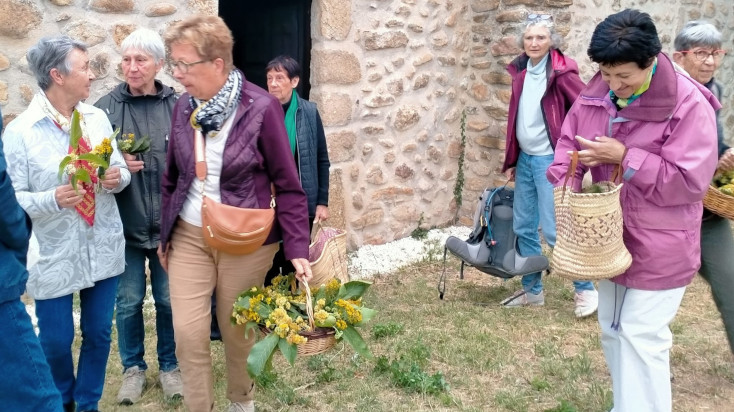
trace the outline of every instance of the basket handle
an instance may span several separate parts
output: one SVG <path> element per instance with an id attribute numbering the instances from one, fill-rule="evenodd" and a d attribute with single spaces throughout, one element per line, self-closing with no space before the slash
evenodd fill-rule
<path id="1" fill-rule="evenodd" d="M 319 230 L 322 229 L 322 225 L 320 219 L 313 224 L 310 236 L 310 243 L 312 244 L 316 241 L 316 236 Z"/>
<path id="2" fill-rule="evenodd" d="M 621 172 L 621 165 L 619 164 L 615 164 L 611 177 L 610 181 L 616 184 L 620 184 L 621 183 L 623 174 Z"/>
<path id="3" fill-rule="evenodd" d="M 578 151 L 575 150 L 571 152 L 571 162 L 567 171 L 564 181 L 562 189 L 562 196 L 562 201 L 565 196 L 566 191 L 569 180 L 573 181 L 573 175 L 575 174 L 578 163 Z"/>
<path id="4" fill-rule="evenodd" d="M 311 294 L 311 291 L 309 287 L 308 282 L 304 280 L 301 283 L 305 291 L 306 295 L 306 310 L 310 327 L 313 331 L 315 328 L 314 315 L 313 310 L 313 306 Z"/>

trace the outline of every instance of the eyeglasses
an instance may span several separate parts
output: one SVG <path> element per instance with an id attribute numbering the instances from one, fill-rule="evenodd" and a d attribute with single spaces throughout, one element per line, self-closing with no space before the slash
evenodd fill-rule
<path id="1" fill-rule="evenodd" d="M 725 55 L 727 51 L 719 49 L 711 51 L 700 49 L 698 50 L 690 50 L 680 51 L 680 53 L 691 53 L 700 61 L 706 61 L 710 55 L 713 57 L 714 61 L 720 61 Z"/>
<path id="2" fill-rule="evenodd" d="M 549 14 L 541 14 L 531 13 L 533 14 L 528 14 L 526 18 L 526 21 L 540 21 L 542 20 L 551 21 L 553 20 L 553 16 Z"/>
<path id="3" fill-rule="evenodd" d="M 184 74 L 188 73 L 189 69 L 193 66 L 210 61 L 211 60 L 202 60 L 194 62 L 189 63 L 182 61 L 168 61 L 168 65 L 171 71 L 178 69 L 180 73 Z"/>

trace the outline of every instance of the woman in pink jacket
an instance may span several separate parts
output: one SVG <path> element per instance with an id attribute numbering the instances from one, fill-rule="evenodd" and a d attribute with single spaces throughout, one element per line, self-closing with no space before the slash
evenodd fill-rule
<path id="1" fill-rule="evenodd" d="M 601 341 L 613 385 L 614 412 L 647 411 L 672 411 L 669 360 L 672 337 L 669 327 L 680 305 L 684 292 L 700 265 L 700 235 L 702 200 L 717 163 L 717 135 L 714 111 L 721 106 L 708 90 L 688 77 L 677 72 L 668 56 L 661 53 L 661 46 L 655 26 L 648 14 L 628 9 L 608 17 L 595 28 L 588 50 L 589 59 L 599 64 L 599 69 L 566 117 L 556 149 L 554 161 L 546 174 L 553 185 L 561 185 L 569 164 L 569 151 L 578 150 L 580 165 L 576 171 L 575 187 L 578 191 L 583 173 L 590 169 L 593 181 L 608 180 L 616 163 L 622 165 L 624 184 L 621 192 L 624 226 L 624 241 L 633 258 L 632 266 L 621 276 L 598 282 L 599 299 L 598 318 L 602 332 Z"/>

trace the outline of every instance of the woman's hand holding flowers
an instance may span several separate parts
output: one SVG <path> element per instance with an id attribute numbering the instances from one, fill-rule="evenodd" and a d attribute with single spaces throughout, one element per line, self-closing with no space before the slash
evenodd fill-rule
<path id="1" fill-rule="evenodd" d="M 115 166 L 106 169 L 102 177 L 101 182 L 102 187 L 107 190 L 113 190 L 117 188 L 120 183 L 121 174 L 119 167 Z"/>
<path id="2" fill-rule="evenodd" d="M 57 187 L 54 196 L 57 203 L 60 208 L 67 208 L 72 209 L 80 203 L 84 197 L 84 192 L 82 191 L 78 192 L 73 188 L 71 184 L 66 184 Z"/>
<path id="3" fill-rule="evenodd" d="M 131 173 L 135 173 L 140 171 L 144 169 L 144 162 L 140 160 L 137 160 L 137 156 L 135 154 L 125 153 L 123 151 L 122 155 L 126 163 L 128 169 Z"/>
<path id="4" fill-rule="evenodd" d="M 575 136 L 576 140 L 579 144 L 581 148 L 578 153 L 579 162 L 587 166 L 593 167 L 602 164 L 621 164 L 626 150 L 625 146 L 620 142 L 612 138 L 604 136 L 597 136 L 592 140 L 588 140 L 580 136 Z"/>

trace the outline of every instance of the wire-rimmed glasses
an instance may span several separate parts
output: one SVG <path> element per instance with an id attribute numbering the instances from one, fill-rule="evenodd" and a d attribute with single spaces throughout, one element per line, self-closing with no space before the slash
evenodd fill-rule
<path id="1" fill-rule="evenodd" d="M 171 71 L 178 69 L 180 73 L 187 74 L 190 68 L 190 67 L 195 65 L 209 61 L 210 60 L 202 60 L 189 63 L 180 60 L 178 61 L 168 61 L 168 65 Z"/>
<path id="2" fill-rule="evenodd" d="M 680 51 L 680 53 L 690 53 L 694 55 L 698 61 L 706 61 L 709 57 L 709 56 L 713 57 L 714 61 L 719 61 L 726 55 L 726 51 L 721 49 L 711 50 L 700 49 L 696 50 L 690 50 Z"/>

